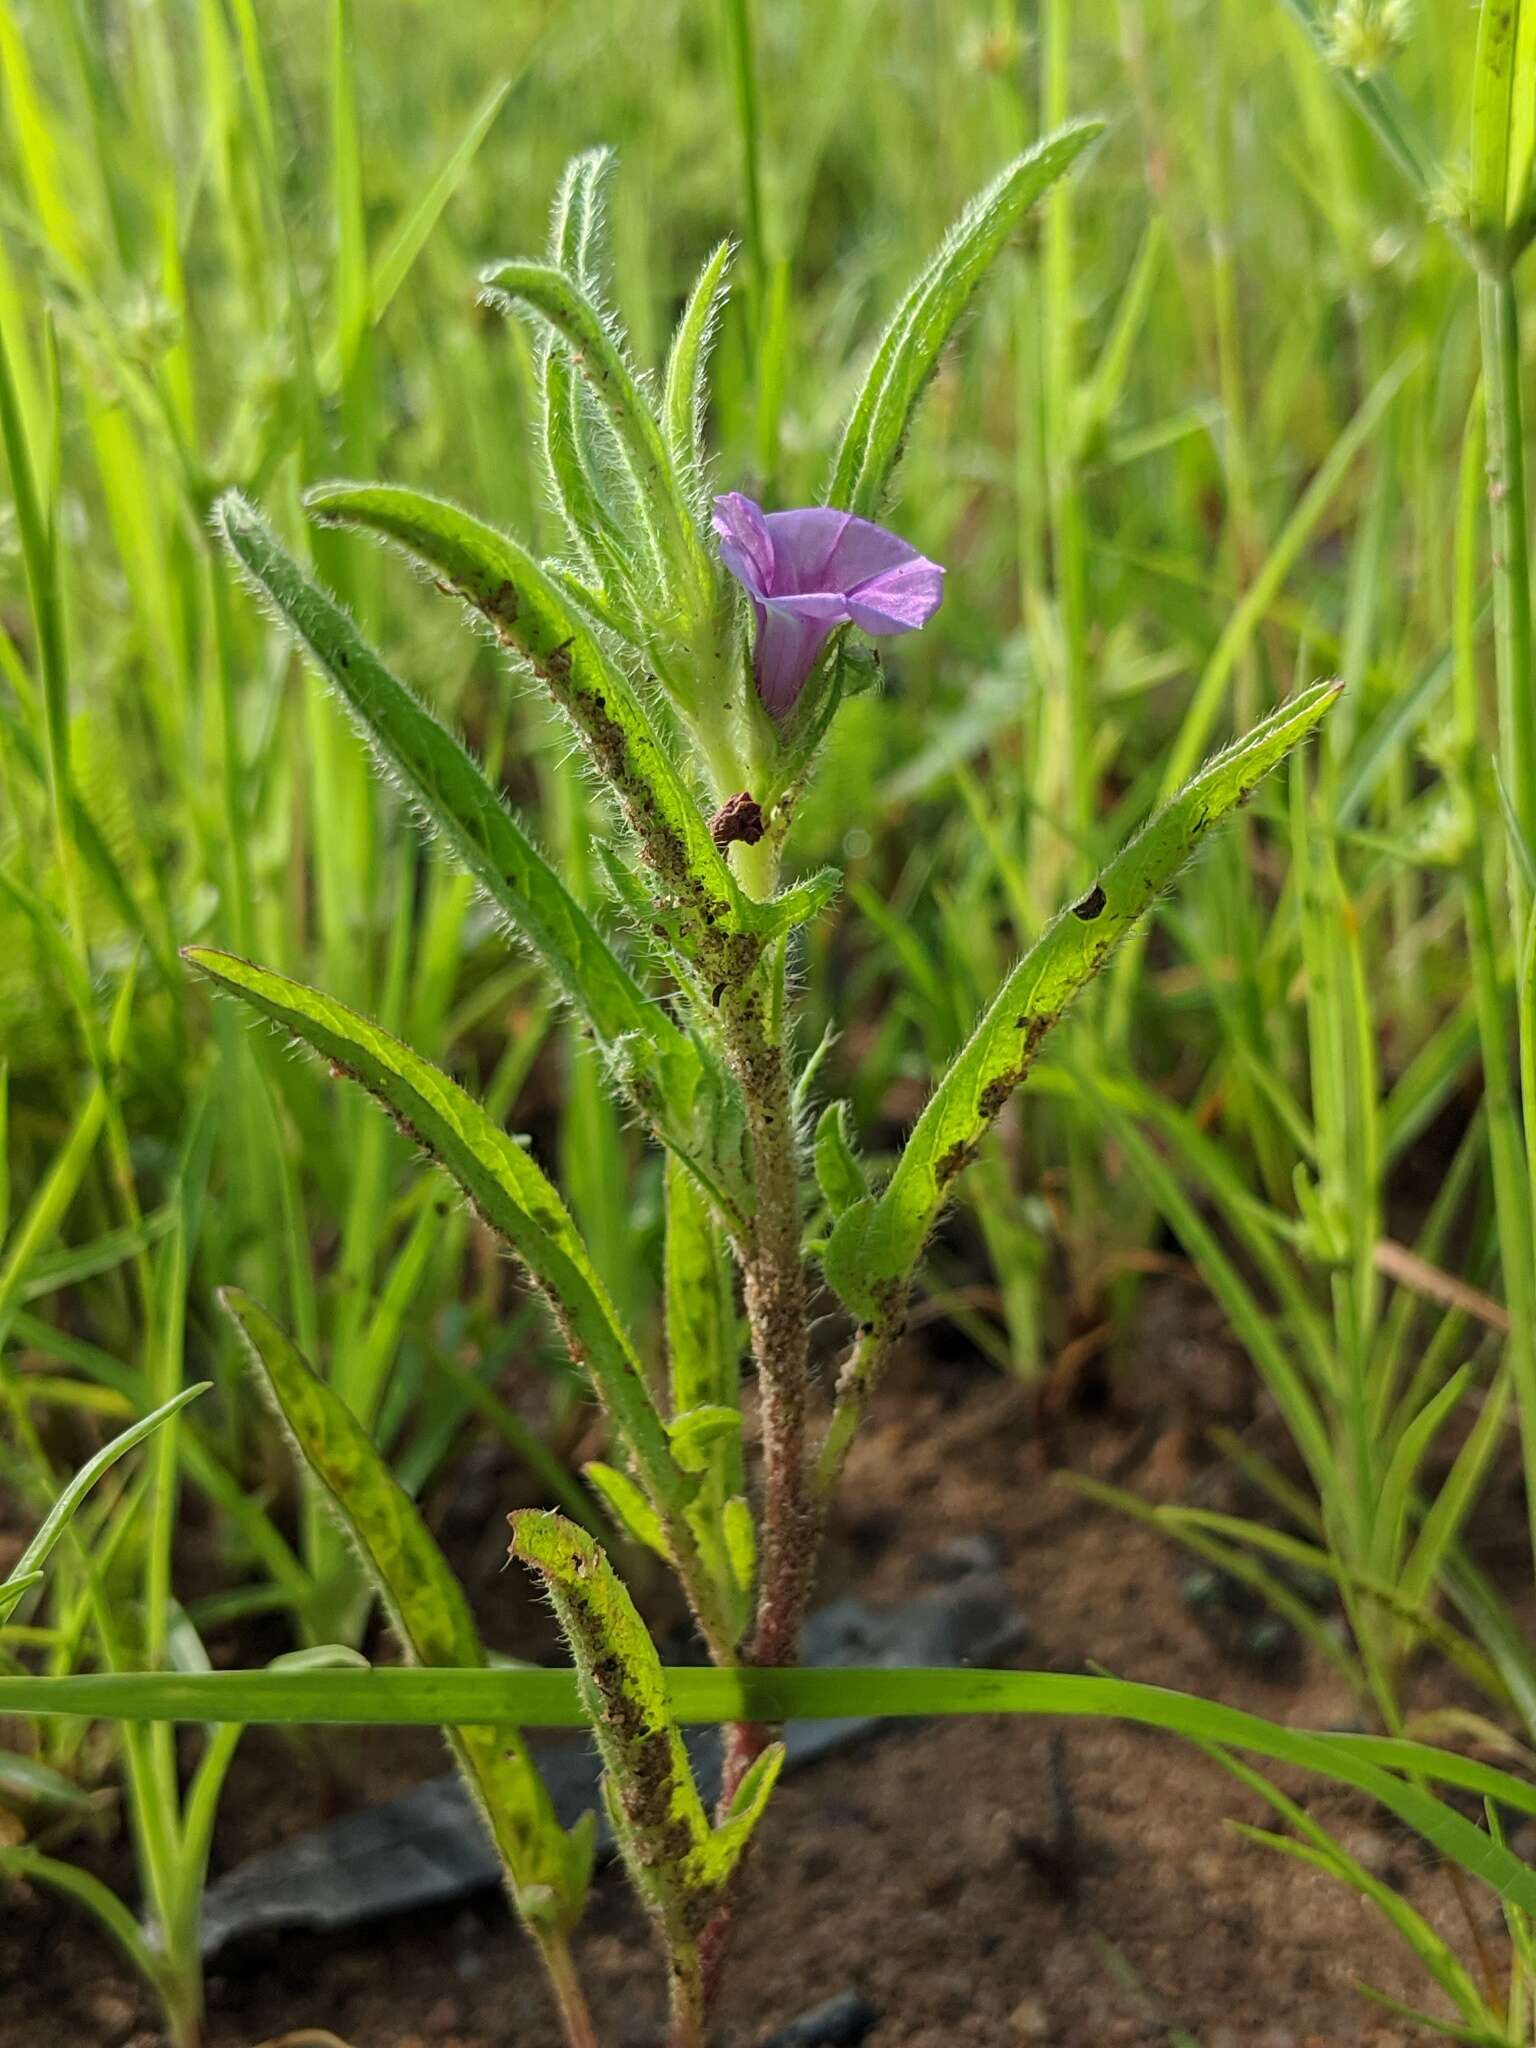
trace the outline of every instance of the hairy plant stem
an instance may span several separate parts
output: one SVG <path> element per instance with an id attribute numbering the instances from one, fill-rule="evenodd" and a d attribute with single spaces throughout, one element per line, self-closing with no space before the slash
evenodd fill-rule
<path id="1" fill-rule="evenodd" d="M 707 2048 L 706 1982 L 703 1972 L 695 1956 L 684 1967 L 679 1967 L 679 1960 L 674 1957 L 669 1975 L 669 2025 L 666 2048 Z"/>
<path id="2" fill-rule="evenodd" d="M 589 2009 L 566 1938 L 562 1934 L 540 1936 L 539 1948 L 554 1995 L 568 2048 L 600 2048 Z"/>
<path id="3" fill-rule="evenodd" d="M 792 1664 L 811 1592 L 822 1523 L 819 1502 L 809 1484 L 806 1455 L 809 1339 L 794 1118 L 783 1024 L 782 956 L 721 1002 L 728 1057 L 743 1093 L 758 1208 L 739 1251 L 752 1352 L 758 1369 L 764 1488 L 757 1603 L 752 1632 L 741 1656 L 750 1664 Z M 703 2048 L 705 2021 L 719 1984 L 744 1860 L 699 1940 L 698 2033 L 682 2032 L 674 1984 L 674 2019 L 669 2048 Z M 735 1723 L 725 1730 L 719 1815 L 727 1815 L 748 1769 L 766 1748 L 771 1732 L 761 1724 Z"/>
<path id="4" fill-rule="evenodd" d="M 765 1495 L 757 1612 L 746 1656 L 753 1663 L 775 1665 L 793 1661 L 809 1595 L 819 1521 L 808 1499 L 805 1448 L 807 1419 L 808 1321 L 800 1236 L 801 1226 L 793 1112 L 785 1051 L 771 1024 L 762 988 L 750 993 L 731 1025 L 731 1054 L 745 1099 L 758 1205 L 744 1259 L 744 1298 L 759 1380 Z"/>

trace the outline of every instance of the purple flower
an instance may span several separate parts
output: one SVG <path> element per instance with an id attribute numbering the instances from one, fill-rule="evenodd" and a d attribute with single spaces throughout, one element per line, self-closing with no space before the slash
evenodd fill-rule
<path id="1" fill-rule="evenodd" d="M 942 601 L 945 571 L 886 529 L 831 507 L 814 507 L 767 514 L 751 499 L 733 491 L 714 499 L 714 524 L 724 564 L 749 593 L 758 622 L 754 661 L 758 692 L 769 714 L 780 719 L 792 708 L 834 627 L 850 622 L 875 637 L 902 634 L 924 626 Z"/>

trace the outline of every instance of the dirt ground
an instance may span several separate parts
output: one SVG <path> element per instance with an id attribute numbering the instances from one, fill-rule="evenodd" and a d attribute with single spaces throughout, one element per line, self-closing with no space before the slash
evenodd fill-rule
<path id="1" fill-rule="evenodd" d="M 1362 2000 L 1356 1980 L 1437 2011 L 1433 1992 L 1381 1917 L 1320 1875 L 1237 1838 L 1226 1818 L 1268 1819 L 1254 1797 L 1174 1740 L 1103 1724 L 996 1720 L 903 1727 L 783 1784 L 763 1827 L 729 1973 L 719 2037 L 725 2048 L 753 2048 L 803 2009 L 855 1989 L 876 2009 L 871 2048 L 1080 2047 L 1195 2040 L 1203 2048 L 1399 2048 L 1433 2038 Z M 853 1458 L 823 1590 L 897 1601 L 977 1554 L 998 1561 L 1029 1621 L 1018 1664 L 1064 1672 L 1102 1665 L 1118 1675 L 1203 1692 L 1299 1726 L 1344 1725 L 1355 1710 L 1336 1682 L 1319 1679 L 1296 1643 L 1192 1577 L 1192 1562 L 1141 1526 L 1080 1500 L 1044 1457 L 1112 1477 L 1152 1498 L 1233 1499 L 1200 1451 L 1196 1425 L 1214 1415 L 1245 1423 L 1246 1378 L 1221 1342 L 1219 1321 L 1195 1289 L 1170 1284 L 1153 1302 L 1129 1402 L 1062 1400 L 1049 1430 L 1025 1392 L 966 1360 L 908 1359 Z M 353 2048 L 556 2048 L 557 2037 L 530 1953 L 494 1896 L 337 1937 L 265 1936 L 219 1958 L 209 1984 L 211 2048 L 250 2048 L 297 2028 L 328 2028 Z M 0 2048 L 161 2048 L 151 2004 L 86 1918 L 42 1891 L 13 1886 L 0 1895 Z M 214 1850 L 216 1872 L 345 1805 L 386 1794 L 442 1768 L 441 1750 L 428 1734 L 352 1731 L 307 1749 L 255 1730 L 238 1757 Z M 662 1976 L 644 1922 L 610 1869 L 578 1937 L 578 1956 L 607 2048 L 655 2048 Z M 541 1623 L 501 1567 L 505 1476 L 491 1459 L 457 1480 L 445 1530 L 495 1645 L 524 1652 Z M 1369 1869 L 1404 1891 L 1468 1955 L 1469 1934 L 1448 1874 L 1362 1800 L 1313 1786 L 1306 1801 Z M 1491 1952 L 1501 1953 L 1496 1903 L 1484 1892 L 1472 1901 Z M 97 1866 L 126 1886 L 120 1851 Z"/>

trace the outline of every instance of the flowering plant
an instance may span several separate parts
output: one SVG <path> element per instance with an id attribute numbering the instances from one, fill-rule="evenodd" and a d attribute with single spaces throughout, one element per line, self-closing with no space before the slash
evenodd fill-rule
<path id="1" fill-rule="evenodd" d="M 1059 1018 L 1214 827 L 1324 717 L 1336 687 L 1305 689 L 1195 776 L 1024 953 L 937 1084 L 884 1185 L 871 1184 L 844 1103 L 827 1104 L 805 1144 L 813 1066 L 798 1056 L 788 971 L 799 930 L 824 910 L 838 883 L 831 872 L 780 882 L 797 802 L 838 705 L 860 674 L 849 635 L 897 636 L 923 626 L 943 597 L 944 571 L 877 523 L 915 406 L 951 332 L 1023 212 L 1093 139 L 1084 123 L 1057 133 L 1011 165 L 969 207 L 899 306 L 873 355 L 834 460 L 825 505 L 767 513 L 739 491 L 709 500 L 703 432 L 709 342 L 727 290 L 728 247 L 713 252 L 685 308 L 658 384 L 636 371 L 617 323 L 601 308 L 603 152 L 578 158 L 560 190 L 547 261 L 500 263 L 485 276 L 489 300 L 536 325 L 546 472 L 569 539 L 565 558 L 548 562 L 455 505 L 396 486 L 333 483 L 309 494 L 311 515 L 387 541 L 464 602 L 519 669 L 547 689 L 612 801 L 616 833 L 602 848 L 613 913 L 600 920 L 569 890 L 460 742 L 399 680 L 242 498 L 222 499 L 215 523 L 246 580 L 299 639 L 392 779 L 583 1022 L 616 1093 L 665 1150 L 667 1387 L 654 1387 L 565 1205 L 534 1159 L 460 1085 L 338 999 L 227 953 L 191 948 L 193 966 L 370 1091 L 453 1180 L 528 1271 L 606 1414 L 611 1453 L 586 1473 L 616 1523 L 675 1571 L 708 1654 L 720 1666 L 793 1664 L 828 1503 L 904 1324 L 912 1278 L 952 1188 Z M 782 1759 L 770 1729 L 743 1721 L 729 1731 L 721 1803 L 709 1814 L 694 1783 L 651 1637 L 600 1545 L 566 1518 L 534 1511 L 513 1516 L 512 1549 L 554 1601 L 603 1761 L 612 1830 L 666 1952 L 675 2048 L 703 2043 L 729 1929 L 737 1875 Z M 486 1661 L 464 1598 L 420 1519 L 352 1414 L 259 1304 L 231 1290 L 224 1301 L 295 1444 L 348 1525 L 412 1660 L 457 1669 Z M 505 1729 L 455 1728 L 454 1751 L 501 1853 L 513 1902 L 539 1948 L 573 2048 L 595 2040 L 568 1944 L 589 1888 L 595 1827 L 562 1828 L 522 1743 Z M 808 1328 L 815 1286 L 842 1306 L 850 1337 L 826 1414 L 813 1399 Z M 761 1468 L 749 1483 L 743 1447 L 738 1275 L 760 1424 Z"/>

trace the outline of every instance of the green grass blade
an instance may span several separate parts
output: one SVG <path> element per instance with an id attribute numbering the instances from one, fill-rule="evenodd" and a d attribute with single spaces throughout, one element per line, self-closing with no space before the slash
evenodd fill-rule
<path id="1" fill-rule="evenodd" d="M 1241 1831 L 1314 1865 L 1359 1892 L 1384 1915 L 1413 1950 L 1422 1965 L 1467 2018 L 1490 2030 L 1494 2022 L 1469 1973 L 1442 1936 L 1391 1886 L 1371 1874 L 1299 1805 L 1261 1774 L 1214 1746 L 1208 1752 L 1241 1783 L 1265 1799 L 1302 1839 L 1297 1840 L 1239 1826 Z M 1481 2039 L 1498 2038 L 1485 2032 Z"/>
<path id="2" fill-rule="evenodd" d="M 1233 672 L 1280 593 L 1354 461 L 1371 438 L 1415 363 L 1411 354 L 1396 362 L 1376 383 L 1312 477 L 1253 580 L 1232 613 L 1201 674 L 1162 774 L 1161 788 L 1165 796 L 1189 775 L 1211 738 Z"/>
<path id="3" fill-rule="evenodd" d="M 1473 81 L 1470 208 L 1473 232 L 1498 269 L 1505 269 L 1520 252 L 1510 232 L 1524 214 L 1529 200 L 1531 113 L 1529 102 L 1536 85 L 1529 24 L 1530 0 L 1481 0 Z"/>
<path id="4" fill-rule="evenodd" d="M 1413 1605 L 1422 1605 L 1439 1579 L 1445 1561 L 1481 1493 L 1485 1477 L 1504 1438 L 1511 1391 L 1507 1372 L 1487 1391 L 1479 1411 L 1446 1476 L 1422 1517 L 1416 1540 L 1397 1581 L 1404 1599 Z"/>
<path id="5" fill-rule="evenodd" d="M 0 1621 L 10 1613 L 26 1587 L 17 1581 L 31 1583 L 32 1577 L 42 1566 L 92 1487 L 117 1460 L 151 1435 L 173 1415 L 211 1387 L 211 1382 L 199 1382 L 178 1393 L 115 1437 L 74 1474 L 0 1588 Z"/>
<path id="6" fill-rule="evenodd" d="M 98 1878 L 73 1863 L 49 1856 L 28 1845 L 0 1847 L 0 1874 L 41 1883 L 84 1906 L 92 1914 L 159 1997 L 174 1999 L 174 1988 L 169 1984 L 167 1968 L 126 1905 Z"/>
<path id="7" fill-rule="evenodd" d="M 403 220 L 374 266 L 370 284 L 370 315 L 374 324 L 381 322 L 446 208 L 465 177 L 512 89 L 509 78 L 494 85 L 471 119 L 462 137 L 407 217 Z"/>
<path id="8" fill-rule="evenodd" d="M 1110 1678 L 1034 1672 L 888 1669 L 788 1670 L 740 1666 L 721 1669 L 669 1668 L 665 1674 L 672 1710 L 683 1724 L 872 1716 L 912 1718 L 986 1713 L 1122 1719 L 1307 1769 L 1367 1793 L 1473 1875 L 1522 1908 L 1536 1908 L 1536 1874 L 1477 1827 L 1397 1773 L 1478 1791 L 1515 1811 L 1536 1815 L 1536 1787 L 1518 1776 L 1431 1746 L 1391 1738 L 1312 1733 L 1276 1724 L 1237 1709 L 1158 1687 Z M 573 1672 L 536 1670 L 376 1670 L 359 1671 L 98 1675 L 58 1678 L 0 1677 L 0 1712 L 122 1718 L 322 1725 L 498 1725 L 577 1727 L 587 1724 Z"/>

